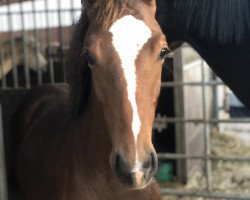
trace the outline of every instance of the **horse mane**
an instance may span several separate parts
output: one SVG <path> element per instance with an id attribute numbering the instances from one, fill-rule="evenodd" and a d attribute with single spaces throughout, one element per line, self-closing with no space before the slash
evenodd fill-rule
<path id="1" fill-rule="evenodd" d="M 89 67 L 84 59 L 82 54 L 83 50 L 83 46 L 85 37 L 89 23 L 86 11 L 84 9 L 80 18 L 74 29 L 71 39 L 70 46 L 67 58 L 67 81 L 70 86 L 70 98 L 72 109 L 71 107 L 72 114 L 75 118 L 81 114 L 85 111 L 88 101 L 90 93 L 91 85 L 91 72 Z"/>
<path id="2" fill-rule="evenodd" d="M 172 0 L 172 5 L 176 12 L 182 14 L 178 17 L 185 18 L 185 26 L 190 30 L 194 31 L 201 37 L 211 40 L 218 40 L 224 43 L 233 41 L 240 42 L 246 35 L 250 28 L 250 0 L 182 0 Z"/>

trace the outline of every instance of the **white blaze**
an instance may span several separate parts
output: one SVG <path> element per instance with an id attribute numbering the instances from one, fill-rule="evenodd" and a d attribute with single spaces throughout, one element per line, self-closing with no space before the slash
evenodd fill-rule
<path id="1" fill-rule="evenodd" d="M 119 56 L 124 74 L 127 84 L 128 98 L 131 105 L 133 111 L 132 128 L 135 140 L 135 145 L 137 142 L 137 138 L 140 131 L 141 123 L 139 116 L 138 111 L 136 100 L 137 79 L 136 72 L 136 60 L 138 55 L 144 44 L 148 41 L 152 34 L 151 30 L 146 25 L 142 20 L 137 19 L 131 15 L 127 15 L 118 20 L 111 26 L 110 31 L 113 36 L 113 44 Z M 138 156 L 136 151 L 136 153 L 136 163 Z"/>

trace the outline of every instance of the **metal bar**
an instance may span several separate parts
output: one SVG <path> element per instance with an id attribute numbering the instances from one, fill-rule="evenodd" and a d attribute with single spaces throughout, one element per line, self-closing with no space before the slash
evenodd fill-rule
<path id="1" fill-rule="evenodd" d="M 1 73 L 2 81 L 1 79 L 2 85 L 2 89 L 6 89 L 7 85 L 6 82 L 6 78 L 7 77 L 3 76 L 3 69 L 4 55 L 4 51 L 3 44 L 0 38 L 0 59 Z"/>
<path id="2" fill-rule="evenodd" d="M 214 119 L 218 119 L 219 117 L 219 111 L 218 107 L 219 109 L 218 102 L 218 85 L 213 85 L 212 88 L 213 97 L 212 104 L 213 108 L 212 112 L 212 116 Z M 219 80 L 217 76 L 213 71 L 212 73 L 212 77 L 214 81 L 218 81 L 219 83 Z M 218 123 L 214 123 L 216 124 L 212 124 L 213 128 L 219 129 L 218 128 Z"/>
<path id="3" fill-rule="evenodd" d="M 166 160 L 173 159 L 179 160 L 183 159 L 198 160 L 204 160 L 207 159 L 203 155 L 198 156 L 194 155 L 178 154 L 172 153 L 157 153 L 158 159 Z M 250 157 L 246 157 L 240 156 L 242 157 L 236 156 L 218 156 L 211 155 L 207 156 L 208 159 L 214 161 L 220 161 L 218 160 L 225 162 L 229 161 L 232 162 L 250 162 Z"/>
<path id="4" fill-rule="evenodd" d="M 12 66 L 13 68 L 12 73 L 14 82 L 13 85 L 14 83 L 14 88 L 17 89 L 19 87 L 18 82 L 17 65 L 17 60 L 16 51 L 15 46 L 16 48 L 15 42 L 15 38 L 13 30 L 12 18 L 11 17 L 12 15 L 10 11 L 10 7 L 9 0 L 7 0 L 7 8 L 9 29 L 9 33 L 11 49 L 12 61 Z"/>
<path id="5" fill-rule="evenodd" d="M 63 31 L 62 26 L 61 11 L 61 4 L 60 0 L 57 0 L 59 10 L 58 14 L 59 26 L 58 28 L 59 32 L 59 59 L 63 67 L 64 76 L 64 80 L 65 80 L 65 76 L 66 77 L 64 68 L 65 68 L 64 64 L 63 49 L 64 42 L 63 39 Z"/>
<path id="6" fill-rule="evenodd" d="M 61 4 L 60 0 L 57 0 L 58 8 L 58 13 L 57 11 L 58 17 L 58 24 L 59 26 L 58 27 L 59 35 L 60 49 L 63 42 L 63 35 L 62 26 L 61 11 L 62 13 L 61 8 Z"/>
<path id="7" fill-rule="evenodd" d="M 174 195 L 180 197 L 188 196 L 193 197 L 213 198 L 218 199 L 222 199 L 239 200 L 248 200 L 250 199 L 250 195 L 244 194 L 227 193 L 213 192 L 197 191 L 181 191 L 169 189 L 163 188 L 161 188 L 161 193 L 164 195 Z"/>
<path id="8" fill-rule="evenodd" d="M 2 113 L 1 104 L 0 107 L 0 199 L 2 200 L 6 200 L 8 199 L 7 186 L 6 171 L 4 147 L 4 135 L 3 130 L 2 117 Z"/>
<path id="9" fill-rule="evenodd" d="M 26 88 L 22 86 L 20 86 L 16 89 L 14 90 L 17 91 L 21 91 L 26 90 Z M 7 87 L 4 89 L 0 88 L 0 92 L 1 90 L 8 91 L 13 91 L 13 88 L 11 87 Z"/>
<path id="10" fill-rule="evenodd" d="M 186 86 L 213 86 L 224 85 L 224 83 L 220 81 L 205 81 L 207 82 L 203 81 L 205 82 L 163 82 L 161 83 L 161 87 L 165 88 L 167 87 L 171 87 Z"/>
<path id="11" fill-rule="evenodd" d="M 49 66 L 50 76 L 51 84 L 54 84 L 55 82 L 54 67 L 54 62 L 53 58 L 49 58 Z"/>
<path id="12" fill-rule="evenodd" d="M 36 17 L 36 13 L 37 15 L 35 4 L 35 0 L 32 0 L 33 21 L 34 29 L 35 44 L 36 58 L 36 66 L 38 81 L 38 85 L 42 85 L 42 75 L 41 70 L 39 65 L 40 65 L 39 61 L 38 60 L 39 47 L 38 43 L 39 39 L 39 33 L 37 28 Z"/>
<path id="13" fill-rule="evenodd" d="M 81 11 L 80 7 L 79 9 L 77 8 L 70 9 L 66 8 L 68 9 L 60 9 L 61 12 L 68 12 L 72 11 L 76 12 L 77 11 Z M 10 11 L 12 12 L 7 13 L 9 12 L 2 12 L 1 11 L 0 16 L 2 15 L 5 16 L 9 14 L 9 13 L 12 14 L 20 14 L 20 12 L 16 11 Z M 48 10 L 48 13 L 58 13 L 59 11 L 59 9 L 52 9 Z M 36 10 L 37 15 L 38 14 L 40 14 L 44 13 L 44 10 Z M 32 14 L 35 12 L 31 11 L 25 11 L 26 14 Z"/>
<path id="14" fill-rule="evenodd" d="M 179 153 L 186 153 L 186 137 L 184 124 L 177 123 L 176 125 L 175 123 L 175 130 L 176 140 L 175 138 L 176 152 Z M 173 59 L 173 67 L 174 75 L 173 80 L 178 82 L 183 81 L 183 66 L 182 49 L 180 48 L 175 51 L 175 53 Z M 174 90 L 174 103 L 175 101 L 174 108 L 175 116 L 182 117 L 184 117 L 184 94 L 183 87 L 175 87 Z M 187 180 L 187 162 L 184 160 L 177 160 L 176 165 L 177 180 L 180 182 L 185 183 Z"/>
<path id="15" fill-rule="evenodd" d="M 46 35 L 47 51 L 47 59 L 49 62 L 48 61 L 49 66 L 50 82 L 52 84 L 54 84 L 54 74 L 53 59 L 52 62 L 50 57 L 51 53 L 51 49 L 50 44 L 51 37 L 50 33 L 49 20 L 49 1 L 47 0 L 45 0 L 45 6 L 46 22 L 47 26 L 46 31 Z"/>
<path id="16" fill-rule="evenodd" d="M 21 13 L 20 11 L 21 17 L 21 25 L 23 40 L 23 47 L 22 51 L 23 49 L 24 59 L 24 68 L 25 84 L 27 89 L 30 89 L 31 86 L 30 81 L 30 77 L 28 65 L 28 58 L 27 54 L 28 54 L 26 41 L 27 41 L 26 31 L 25 30 L 24 13 L 23 5 L 22 0 L 19 0 L 20 7 Z"/>
<path id="17" fill-rule="evenodd" d="M 250 123 L 250 118 L 240 118 L 226 119 L 206 119 L 208 120 L 200 119 L 193 119 L 177 118 L 169 118 L 171 117 L 167 118 L 155 119 L 155 122 L 160 123 L 197 123 L 195 124 L 204 123 Z"/>
<path id="18" fill-rule="evenodd" d="M 204 61 L 203 59 L 201 65 L 202 83 L 202 105 L 203 113 L 204 127 L 204 136 L 205 150 L 204 154 L 205 158 L 205 170 L 206 184 L 206 188 L 207 192 L 210 192 L 212 188 L 212 169 L 210 160 L 208 158 L 211 153 L 210 144 L 210 136 L 209 123 L 206 122 L 208 117 L 207 114 L 206 93 L 206 88 L 204 87 L 205 79 L 205 71 L 204 66 L 205 68 Z"/>
<path id="19" fill-rule="evenodd" d="M 75 20 L 74 6 L 74 1 L 72 0 L 70 2 L 70 8 L 71 10 L 70 11 L 71 15 L 72 25 L 75 25 L 74 18 Z"/>

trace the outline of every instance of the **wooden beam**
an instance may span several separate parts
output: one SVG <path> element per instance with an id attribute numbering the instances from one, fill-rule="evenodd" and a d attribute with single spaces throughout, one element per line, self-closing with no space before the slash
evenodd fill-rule
<path id="1" fill-rule="evenodd" d="M 11 4 L 19 2 L 24 2 L 29 0 L 0 0 L 0 6 Z"/>

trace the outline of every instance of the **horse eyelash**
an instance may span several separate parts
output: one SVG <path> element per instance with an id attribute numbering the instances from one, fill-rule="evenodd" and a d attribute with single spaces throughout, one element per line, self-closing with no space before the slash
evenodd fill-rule
<path id="1" fill-rule="evenodd" d="M 92 53 L 88 50 L 85 49 L 85 51 L 84 49 L 81 55 L 81 57 L 82 55 L 85 61 L 88 65 L 90 67 L 95 64 L 95 58 Z M 86 57 L 86 56 L 88 56 L 87 60 Z"/>

